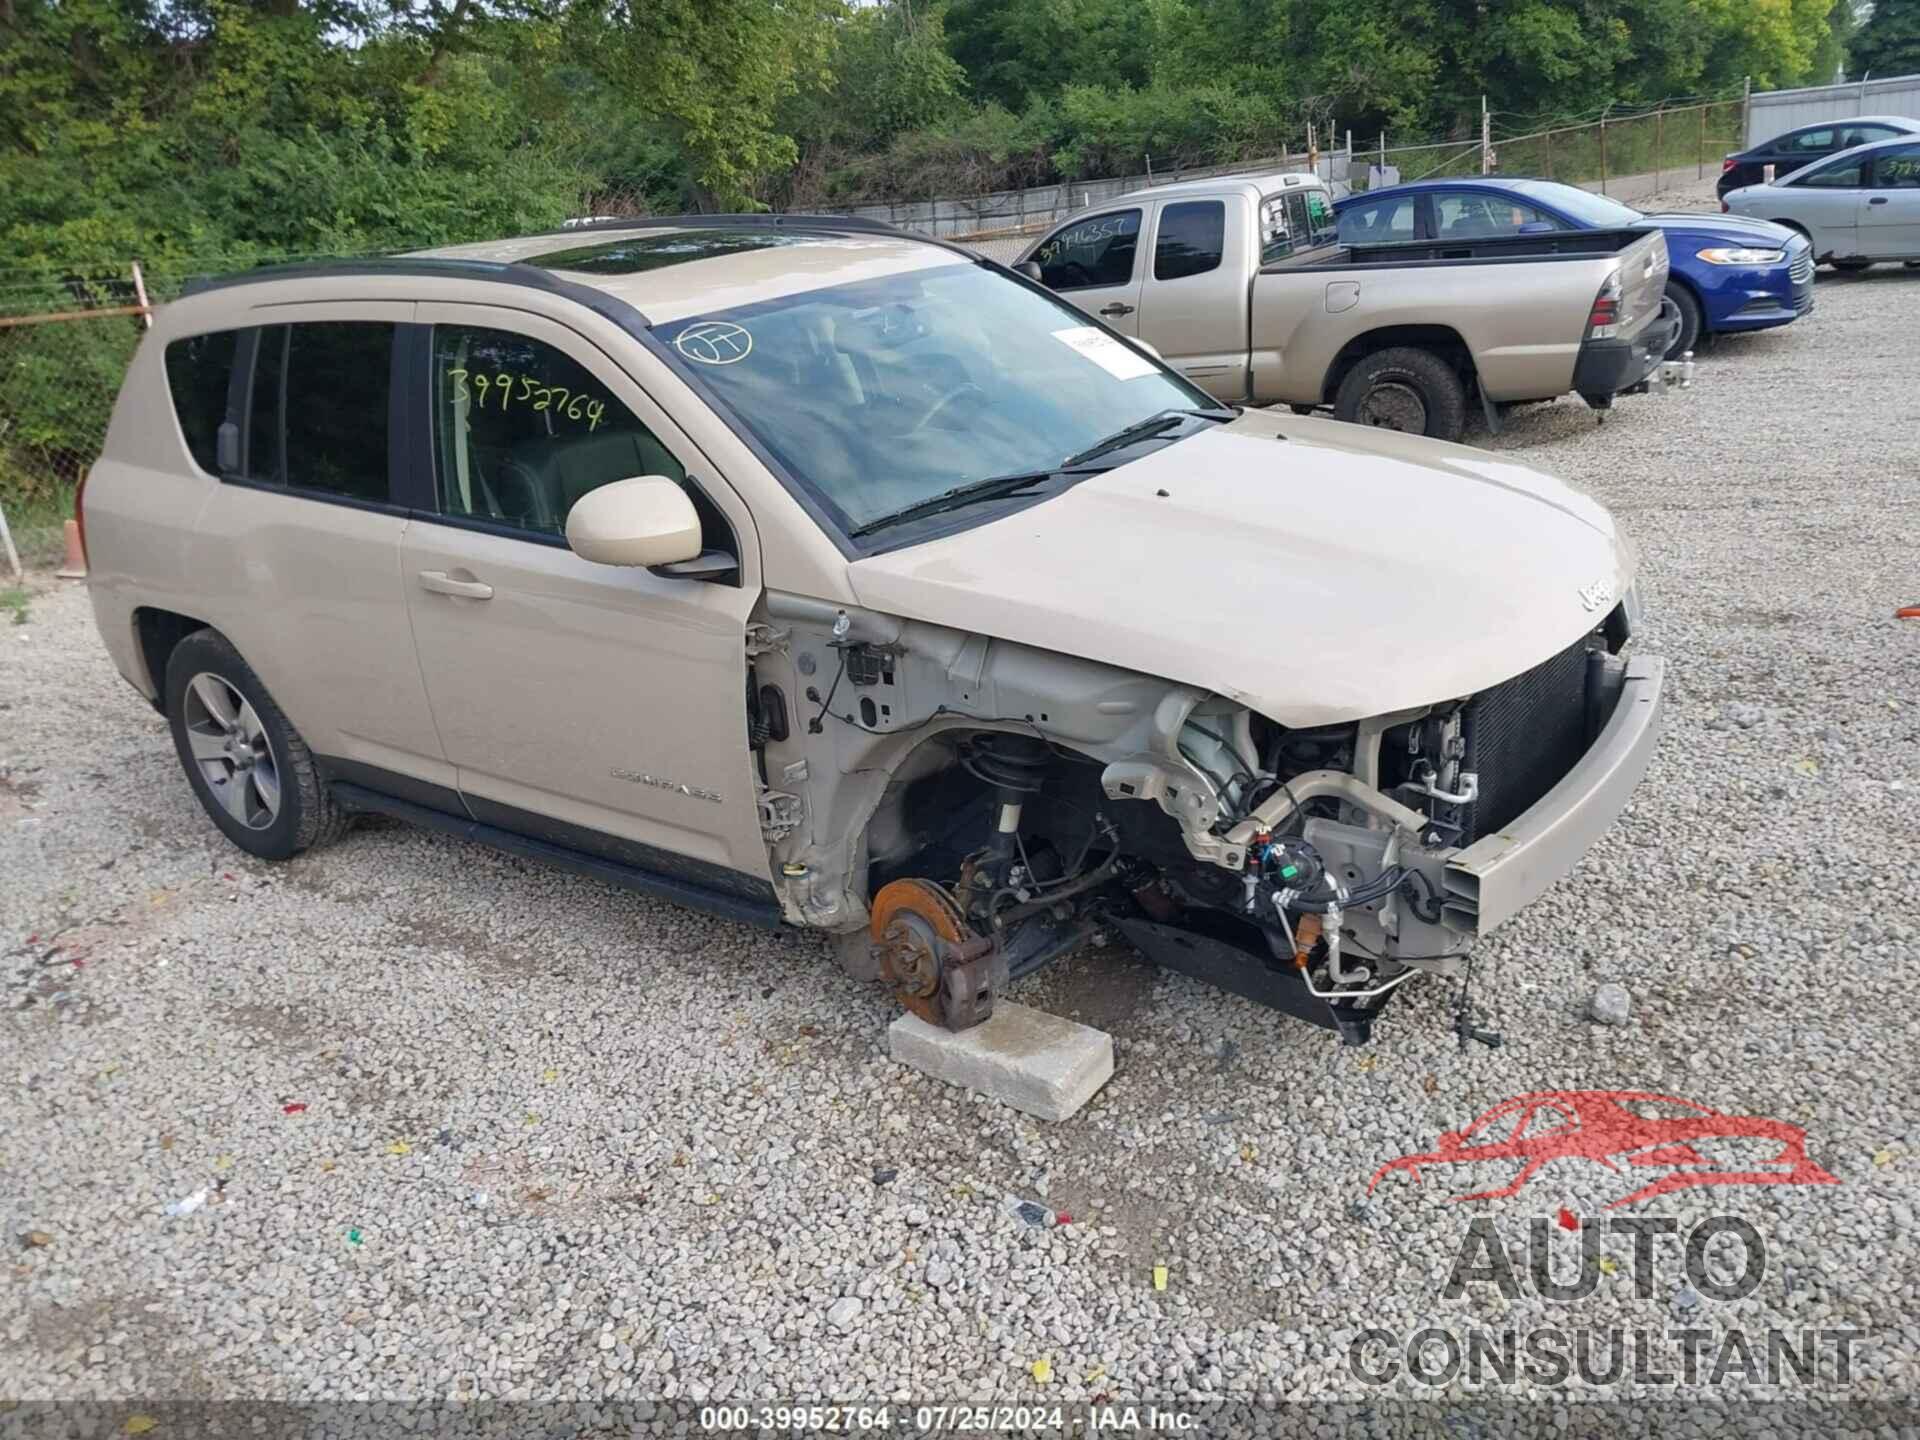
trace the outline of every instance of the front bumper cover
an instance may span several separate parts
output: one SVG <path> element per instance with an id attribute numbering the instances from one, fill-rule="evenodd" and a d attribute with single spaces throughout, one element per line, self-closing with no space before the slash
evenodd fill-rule
<path id="1" fill-rule="evenodd" d="M 1449 858 L 1444 870 L 1442 924 L 1465 935 L 1486 935 L 1533 901 L 1570 870 L 1621 812 L 1647 769 L 1658 735 L 1663 701 L 1664 659 L 1638 656 L 1628 662 L 1619 700 L 1592 746 L 1559 783 L 1509 825 Z"/>

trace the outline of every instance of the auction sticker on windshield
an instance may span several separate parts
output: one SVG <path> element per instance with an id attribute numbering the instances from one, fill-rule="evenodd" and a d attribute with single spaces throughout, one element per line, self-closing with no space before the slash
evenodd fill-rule
<path id="1" fill-rule="evenodd" d="M 1153 364 L 1143 355 L 1096 327 L 1071 327 L 1051 333 L 1054 338 L 1091 360 L 1116 378 L 1127 380 L 1157 373 Z"/>

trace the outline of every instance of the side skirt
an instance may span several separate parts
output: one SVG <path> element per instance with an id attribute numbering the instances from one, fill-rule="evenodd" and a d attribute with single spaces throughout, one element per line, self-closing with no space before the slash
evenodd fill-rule
<path id="1" fill-rule="evenodd" d="M 770 929 L 782 929 L 784 922 L 771 895 L 763 902 L 531 837 L 394 796 L 361 784 L 335 780 L 332 787 L 339 804 L 351 812 L 385 814 L 422 827 L 469 840 L 597 880 L 731 920 Z"/>

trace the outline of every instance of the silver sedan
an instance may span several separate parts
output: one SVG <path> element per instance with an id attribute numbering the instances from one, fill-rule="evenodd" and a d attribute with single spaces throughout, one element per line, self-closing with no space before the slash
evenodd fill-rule
<path id="1" fill-rule="evenodd" d="M 1783 224 L 1809 235 L 1816 258 L 1846 270 L 1862 269 L 1878 261 L 1920 262 L 1920 139 L 1909 136 L 1862 145 L 1816 162 L 1770 182 L 1734 190 L 1723 199 L 1723 210 Z"/>

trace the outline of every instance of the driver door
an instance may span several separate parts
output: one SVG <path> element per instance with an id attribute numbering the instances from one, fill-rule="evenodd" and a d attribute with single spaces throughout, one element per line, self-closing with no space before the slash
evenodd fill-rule
<path id="1" fill-rule="evenodd" d="M 401 576 L 433 718 L 468 811 L 481 823 L 732 893 L 764 893 L 768 870 L 747 731 L 745 625 L 759 589 L 759 552 L 749 513 L 712 467 L 631 377 L 588 341 L 557 323 L 523 312 L 476 305 L 424 304 L 417 307 L 409 412 L 422 420 L 410 446 L 414 510 L 401 544 Z M 644 569 L 593 564 L 572 553 L 563 539 L 568 508 L 596 486 L 641 474 L 663 474 L 686 486 L 702 518 L 706 548 L 729 550 L 739 561 L 739 575 L 720 581 L 662 577 Z"/>
<path id="2" fill-rule="evenodd" d="M 1144 211 L 1138 206 L 1077 218 L 1049 235 L 1028 257 L 1041 269 L 1041 282 L 1087 314 L 1094 315 L 1115 330 L 1136 337 L 1144 274 L 1140 256 Z"/>

